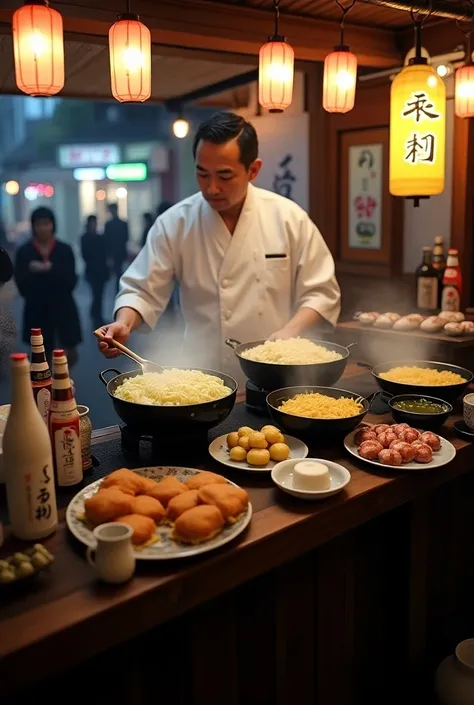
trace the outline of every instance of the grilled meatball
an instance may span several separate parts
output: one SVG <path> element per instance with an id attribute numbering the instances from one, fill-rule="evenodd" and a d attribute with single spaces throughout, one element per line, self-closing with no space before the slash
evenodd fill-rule
<path id="1" fill-rule="evenodd" d="M 399 440 L 390 444 L 390 449 L 399 452 L 402 458 L 402 463 L 409 463 L 413 461 L 416 454 L 416 450 L 409 444 Z"/>
<path id="2" fill-rule="evenodd" d="M 432 449 L 428 445 L 420 443 L 416 443 L 415 450 L 416 454 L 414 458 L 415 462 L 425 464 L 431 462 L 432 458 Z"/>
<path id="3" fill-rule="evenodd" d="M 378 435 L 389 430 L 390 427 L 389 424 L 378 424 L 373 427 L 373 429 L 377 435 Z"/>
<path id="4" fill-rule="evenodd" d="M 396 434 L 392 432 L 390 430 L 383 433 L 382 433 L 378 436 L 378 440 L 385 449 L 388 449 L 393 441 L 395 441 L 399 440 L 399 439 Z"/>
<path id="5" fill-rule="evenodd" d="M 359 445 L 368 440 L 377 440 L 377 434 L 372 430 L 368 428 L 364 428 L 357 431 L 354 439 L 356 444 Z"/>
<path id="6" fill-rule="evenodd" d="M 441 441 L 439 437 L 432 432 L 428 432 L 422 433 L 419 440 L 423 443 L 427 445 L 435 452 L 439 450 L 441 446 Z"/>
<path id="7" fill-rule="evenodd" d="M 362 443 L 358 448 L 358 452 L 361 457 L 368 460 L 376 460 L 379 454 L 383 449 L 382 445 L 378 441 L 374 440 L 367 440 Z"/>
<path id="8" fill-rule="evenodd" d="M 410 428 L 408 424 L 404 423 L 399 423 L 401 424 L 394 424 L 390 426 L 390 431 L 394 433 L 398 436 L 399 436 L 401 432 Z"/>
<path id="9" fill-rule="evenodd" d="M 385 465 L 394 466 L 398 466 L 402 465 L 402 458 L 401 454 L 397 451 L 392 449 L 385 449 L 379 452 L 378 458 L 381 463 Z"/>
<path id="10" fill-rule="evenodd" d="M 409 428 L 400 432 L 399 437 L 400 440 L 410 444 L 414 442 L 419 439 L 420 433 L 415 429 Z"/>

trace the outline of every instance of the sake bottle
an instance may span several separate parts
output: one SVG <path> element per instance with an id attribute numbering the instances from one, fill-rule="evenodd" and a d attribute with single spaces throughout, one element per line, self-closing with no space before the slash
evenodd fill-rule
<path id="1" fill-rule="evenodd" d="M 60 487 L 69 487 L 80 484 L 83 478 L 81 440 L 80 436 L 80 419 L 70 380 L 67 360 L 64 350 L 53 350 L 53 369 L 52 392 L 50 415 L 50 430 L 53 453 L 56 483 Z"/>
<path id="2" fill-rule="evenodd" d="M 35 400 L 39 410 L 48 428 L 49 426 L 49 417 L 51 400 L 52 384 L 52 378 L 50 369 L 47 361 L 41 328 L 32 328 L 30 333 L 31 353 L 31 381 Z"/>
<path id="3" fill-rule="evenodd" d="M 23 540 L 32 541 L 41 539 L 54 532 L 57 526 L 57 513 L 52 452 L 49 434 L 35 401 L 30 380 L 30 366 L 27 355 L 22 352 L 11 355 L 12 387 L 12 402 L 3 438 L 3 457 L 9 515 L 10 521 L 14 535 Z"/>

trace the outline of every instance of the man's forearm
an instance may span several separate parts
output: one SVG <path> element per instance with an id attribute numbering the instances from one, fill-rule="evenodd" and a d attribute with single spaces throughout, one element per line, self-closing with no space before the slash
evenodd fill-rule
<path id="1" fill-rule="evenodd" d="M 306 307 L 301 307 L 285 326 L 292 336 L 297 337 L 306 330 L 315 326 L 323 321 L 322 316 L 314 310 Z"/>
<path id="2" fill-rule="evenodd" d="M 128 327 L 131 332 L 140 326 L 144 322 L 141 316 L 135 309 L 128 307 L 123 307 L 117 310 L 115 317 L 116 321 L 124 324 Z"/>

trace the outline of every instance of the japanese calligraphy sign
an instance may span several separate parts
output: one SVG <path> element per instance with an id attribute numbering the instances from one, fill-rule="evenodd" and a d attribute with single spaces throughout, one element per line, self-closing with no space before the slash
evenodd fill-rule
<path id="1" fill-rule="evenodd" d="M 404 68 L 392 83 L 391 94 L 390 138 L 390 191 L 392 195 L 408 197 L 438 195 L 444 190 L 445 171 L 446 93 L 443 81 L 432 67 L 426 64 L 413 64 Z"/>
<path id="2" fill-rule="evenodd" d="M 368 144 L 366 145 L 353 145 L 349 147 L 348 232 L 348 242 L 350 248 L 381 249 L 382 243 L 382 192 L 383 144 Z"/>

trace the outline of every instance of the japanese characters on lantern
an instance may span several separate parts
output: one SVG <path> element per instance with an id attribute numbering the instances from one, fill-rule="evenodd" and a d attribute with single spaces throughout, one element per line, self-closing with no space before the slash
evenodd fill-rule
<path id="1" fill-rule="evenodd" d="M 415 63 L 405 68 L 393 81 L 391 91 L 390 135 L 390 193 L 395 196 L 410 197 L 426 197 L 439 194 L 444 190 L 445 172 L 446 97 L 444 83 L 429 65 Z"/>

